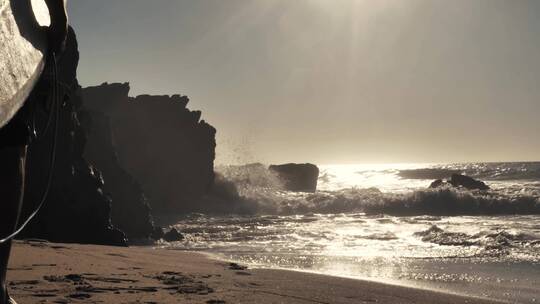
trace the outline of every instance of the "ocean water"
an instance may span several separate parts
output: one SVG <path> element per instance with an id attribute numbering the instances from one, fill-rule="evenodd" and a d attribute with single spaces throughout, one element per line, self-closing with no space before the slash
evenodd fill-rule
<path id="1" fill-rule="evenodd" d="M 426 288 L 520 303 L 540 303 L 540 163 L 469 163 L 465 164 L 396 164 L 374 165 L 333 165 L 321 166 L 317 193 L 295 193 L 284 191 L 278 178 L 259 165 L 221 167 L 219 171 L 223 179 L 235 185 L 238 195 L 231 199 L 231 214 L 222 215 L 192 214 L 175 220 L 175 225 L 186 237 L 184 241 L 159 244 L 166 248 L 203 251 L 224 259 L 237 261 L 254 267 L 281 268 Z M 492 188 L 487 191 L 472 191 L 448 188 L 428 189 L 429 184 L 435 179 L 448 177 L 456 171 L 484 181 Z"/>

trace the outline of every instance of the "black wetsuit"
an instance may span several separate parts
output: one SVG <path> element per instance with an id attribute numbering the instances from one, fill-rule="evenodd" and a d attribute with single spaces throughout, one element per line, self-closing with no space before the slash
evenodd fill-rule
<path id="1" fill-rule="evenodd" d="M 29 108 L 28 103 L 25 104 L 18 112 L 4 127 L 0 128 L 0 149 L 6 147 L 24 146 L 29 144 L 31 139 L 32 133 L 29 121 Z"/>

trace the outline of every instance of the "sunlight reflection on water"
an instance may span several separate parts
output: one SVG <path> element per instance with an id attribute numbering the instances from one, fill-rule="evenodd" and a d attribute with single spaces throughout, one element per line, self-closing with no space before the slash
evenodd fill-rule
<path id="1" fill-rule="evenodd" d="M 279 268 L 296 270 L 426 288 L 442 289 L 460 293 L 501 298 L 530 296 L 538 291 L 535 283 L 540 279 L 540 216 L 475 217 L 471 216 L 451 217 L 418 216 L 414 217 L 370 216 L 363 214 L 336 214 L 332 215 L 310 214 L 311 215 L 238 217 L 234 216 L 214 217 L 193 215 L 182 220 L 175 226 L 185 233 L 185 241 L 161 245 L 168 248 L 206 251 L 224 259 L 244 263 L 256 268 Z M 478 284 L 474 289 L 472 283 Z"/>

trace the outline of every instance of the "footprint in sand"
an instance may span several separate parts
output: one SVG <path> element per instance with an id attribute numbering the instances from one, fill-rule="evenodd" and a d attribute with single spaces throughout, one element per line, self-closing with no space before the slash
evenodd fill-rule
<path id="1" fill-rule="evenodd" d="M 111 253 L 107 253 L 106 255 L 117 257 L 128 258 L 128 256 L 124 255 L 125 254 Z"/>
<path id="2" fill-rule="evenodd" d="M 8 268 L 8 271 L 22 271 L 33 270 L 33 268 L 29 266 L 21 266 L 23 267 L 10 268 L 12 267 Z"/>
<path id="3" fill-rule="evenodd" d="M 44 298 L 54 297 L 58 296 L 58 294 L 48 293 L 36 293 L 32 294 L 33 297 Z"/>
<path id="4" fill-rule="evenodd" d="M 153 277 L 159 281 L 163 284 L 169 286 L 163 289 L 175 291 L 175 293 L 186 294 L 191 294 L 206 295 L 214 292 L 214 289 L 208 286 L 205 282 L 196 280 L 194 277 L 183 275 L 182 273 L 169 271 L 166 271 L 161 274 Z"/>
<path id="5" fill-rule="evenodd" d="M 51 282 L 81 282 L 83 281 L 83 277 L 81 275 L 77 274 L 67 274 L 69 275 L 62 276 L 58 276 L 54 275 L 46 276 L 43 277 L 46 281 Z"/>
<path id="6" fill-rule="evenodd" d="M 70 298 L 75 299 L 87 299 L 93 297 L 89 294 L 85 293 L 73 293 L 67 296 Z"/>
<path id="7" fill-rule="evenodd" d="M 13 281 L 9 282 L 10 287 L 11 286 L 26 285 L 36 285 L 40 283 L 40 281 L 38 280 L 21 280 L 17 281 Z"/>

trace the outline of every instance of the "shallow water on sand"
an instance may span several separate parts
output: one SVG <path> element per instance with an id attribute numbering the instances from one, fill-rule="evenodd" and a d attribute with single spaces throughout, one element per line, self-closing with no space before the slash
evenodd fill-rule
<path id="1" fill-rule="evenodd" d="M 340 166 L 322 166 L 317 194 L 291 193 L 277 188 L 271 176 L 253 176 L 253 172 L 237 172 L 228 178 L 236 183 L 240 193 L 255 208 L 243 215 L 226 215 L 214 216 L 194 214 L 175 220 L 176 226 L 186 236 L 185 241 L 160 244 L 171 249 L 201 250 L 223 258 L 259 267 L 282 268 L 441 290 L 457 293 L 523 303 L 535 303 L 540 301 L 540 228 L 540 163 L 501 163 L 497 164 L 428 165 Z M 451 189 L 425 190 L 433 179 L 442 178 L 456 171 L 485 180 L 492 190 L 482 192 Z"/>
<path id="2" fill-rule="evenodd" d="M 184 241 L 163 245 L 170 248 L 206 251 L 224 259 L 232 260 L 258 267 L 282 268 L 379 281 L 404 285 L 447 290 L 453 292 L 529 303 L 540 302 L 538 284 L 540 280 L 540 216 L 475 217 L 471 216 L 437 217 L 430 216 L 408 217 L 370 216 L 363 214 L 336 214 L 332 215 L 312 214 L 288 216 L 228 216 L 212 217 L 201 215 L 194 215 L 181 219 L 176 226 L 187 236 Z"/>

